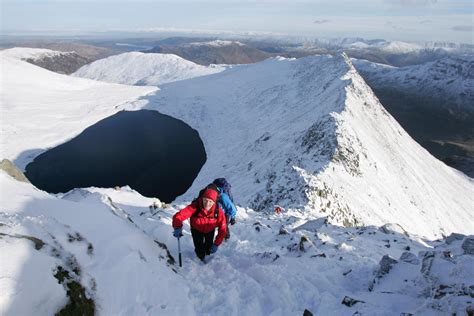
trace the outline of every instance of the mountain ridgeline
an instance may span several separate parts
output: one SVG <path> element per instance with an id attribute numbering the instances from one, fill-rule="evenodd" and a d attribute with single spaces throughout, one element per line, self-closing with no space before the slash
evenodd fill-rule
<path id="1" fill-rule="evenodd" d="M 289 208 L 304 209 L 315 216 L 327 216 L 330 222 L 344 225 L 375 224 L 397 222 L 407 230 L 430 236 L 439 236 L 454 230 L 467 232 L 471 230 L 464 223 L 472 223 L 473 185 L 468 179 L 433 157 L 411 138 L 385 109 L 346 56 L 313 56 L 299 59 L 276 58 L 250 65 L 235 67 L 216 74 L 167 84 L 166 88 L 149 97 L 147 107 L 183 120 L 199 131 L 206 148 L 207 160 L 193 185 L 180 199 L 189 199 L 212 178 L 225 174 L 240 194 L 238 202 L 261 211 L 267 211 L 278 205 Z M 447 208 L 455 213 L 447 217 Z M 214 133 L 222 129 L 226 133 Z"/>

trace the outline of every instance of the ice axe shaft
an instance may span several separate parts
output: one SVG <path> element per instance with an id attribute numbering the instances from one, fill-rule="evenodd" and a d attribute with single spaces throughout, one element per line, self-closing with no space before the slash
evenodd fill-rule
<path id="1" fill-rule="evenodd" d="M 177 240 L 178 238 L 178 244 L 179 260 L 179 266 L 182 267 L 182 259 L 181 252 L 180 243 L 180 239 L 178 236 Z"/>

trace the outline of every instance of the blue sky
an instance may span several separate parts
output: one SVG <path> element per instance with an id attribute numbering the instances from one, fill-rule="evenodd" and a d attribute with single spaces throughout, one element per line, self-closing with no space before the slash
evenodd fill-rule
<path id="1" fill-rule="evenodd" d="M 2 32 L 7 34 L 22 31 L 32 31 L 45 33 L 65 32 L 86 33 L 100 31 L 138 31 L 171 29 L 176 30 L 226 31 L 235 32 L 267 32 L 294 35 L 324 37 L 351 37 L 380 38 L 398 40 L 448 41 L 470 43 L 474 43 L 473 0 L 335 0 L 331 1 L 307 0 L 294 1 L 274 0 L 246 0 L 238 1 L 218 0 L 196 1 L 185 0 L 163 1 L 139 0 L 135 1 L 87 0 L 0 0 L 1 8 Z"/>

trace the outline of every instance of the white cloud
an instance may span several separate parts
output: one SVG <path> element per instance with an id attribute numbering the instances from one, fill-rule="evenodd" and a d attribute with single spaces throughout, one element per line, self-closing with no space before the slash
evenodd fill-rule
<path id="1" fill-rule="evenodd" d="M 315 20 L 314 23 L 317 24 L 322 24 L 331 22 L 332 21 L 325 19 L 321 19 L 323 20 Z"/>
<path id="2" fill-rule="evenodd" d="M 473 32 L 474 30 L 474 26 L 472 25 L 460 25 L 452 27 L 452 30 L 456 31 L 467 32 Z"/>

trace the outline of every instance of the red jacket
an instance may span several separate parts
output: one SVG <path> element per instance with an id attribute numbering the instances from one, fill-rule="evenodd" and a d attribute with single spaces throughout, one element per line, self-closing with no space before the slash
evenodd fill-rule
<path id="1" fill-rule="evenodd" d="M 226 234 L 227 229 L 225 217 L 223 210 L 218 206 L 218 203 L 215 203 L 212 209 L 208 213 L 203 207 L 199 208 L 201 209 L 197 216 L 191 216 L 196 212 L 198 204 L 201 201 L 199 200 L 192 203 L 174 215 L 172 225 L 174 229 L 179 228 L 183 226 L 183 223 L 186 219 L 191 218 L 190 221 L 191 228 L 203 233 L 209 233 L 217 227 L 218 229 L 218 234 L 214 242 L 217 247 L 221 244 Z M 216 220 L 214 212 L 215 207 L 218 207 L 218 216 Z"/>

